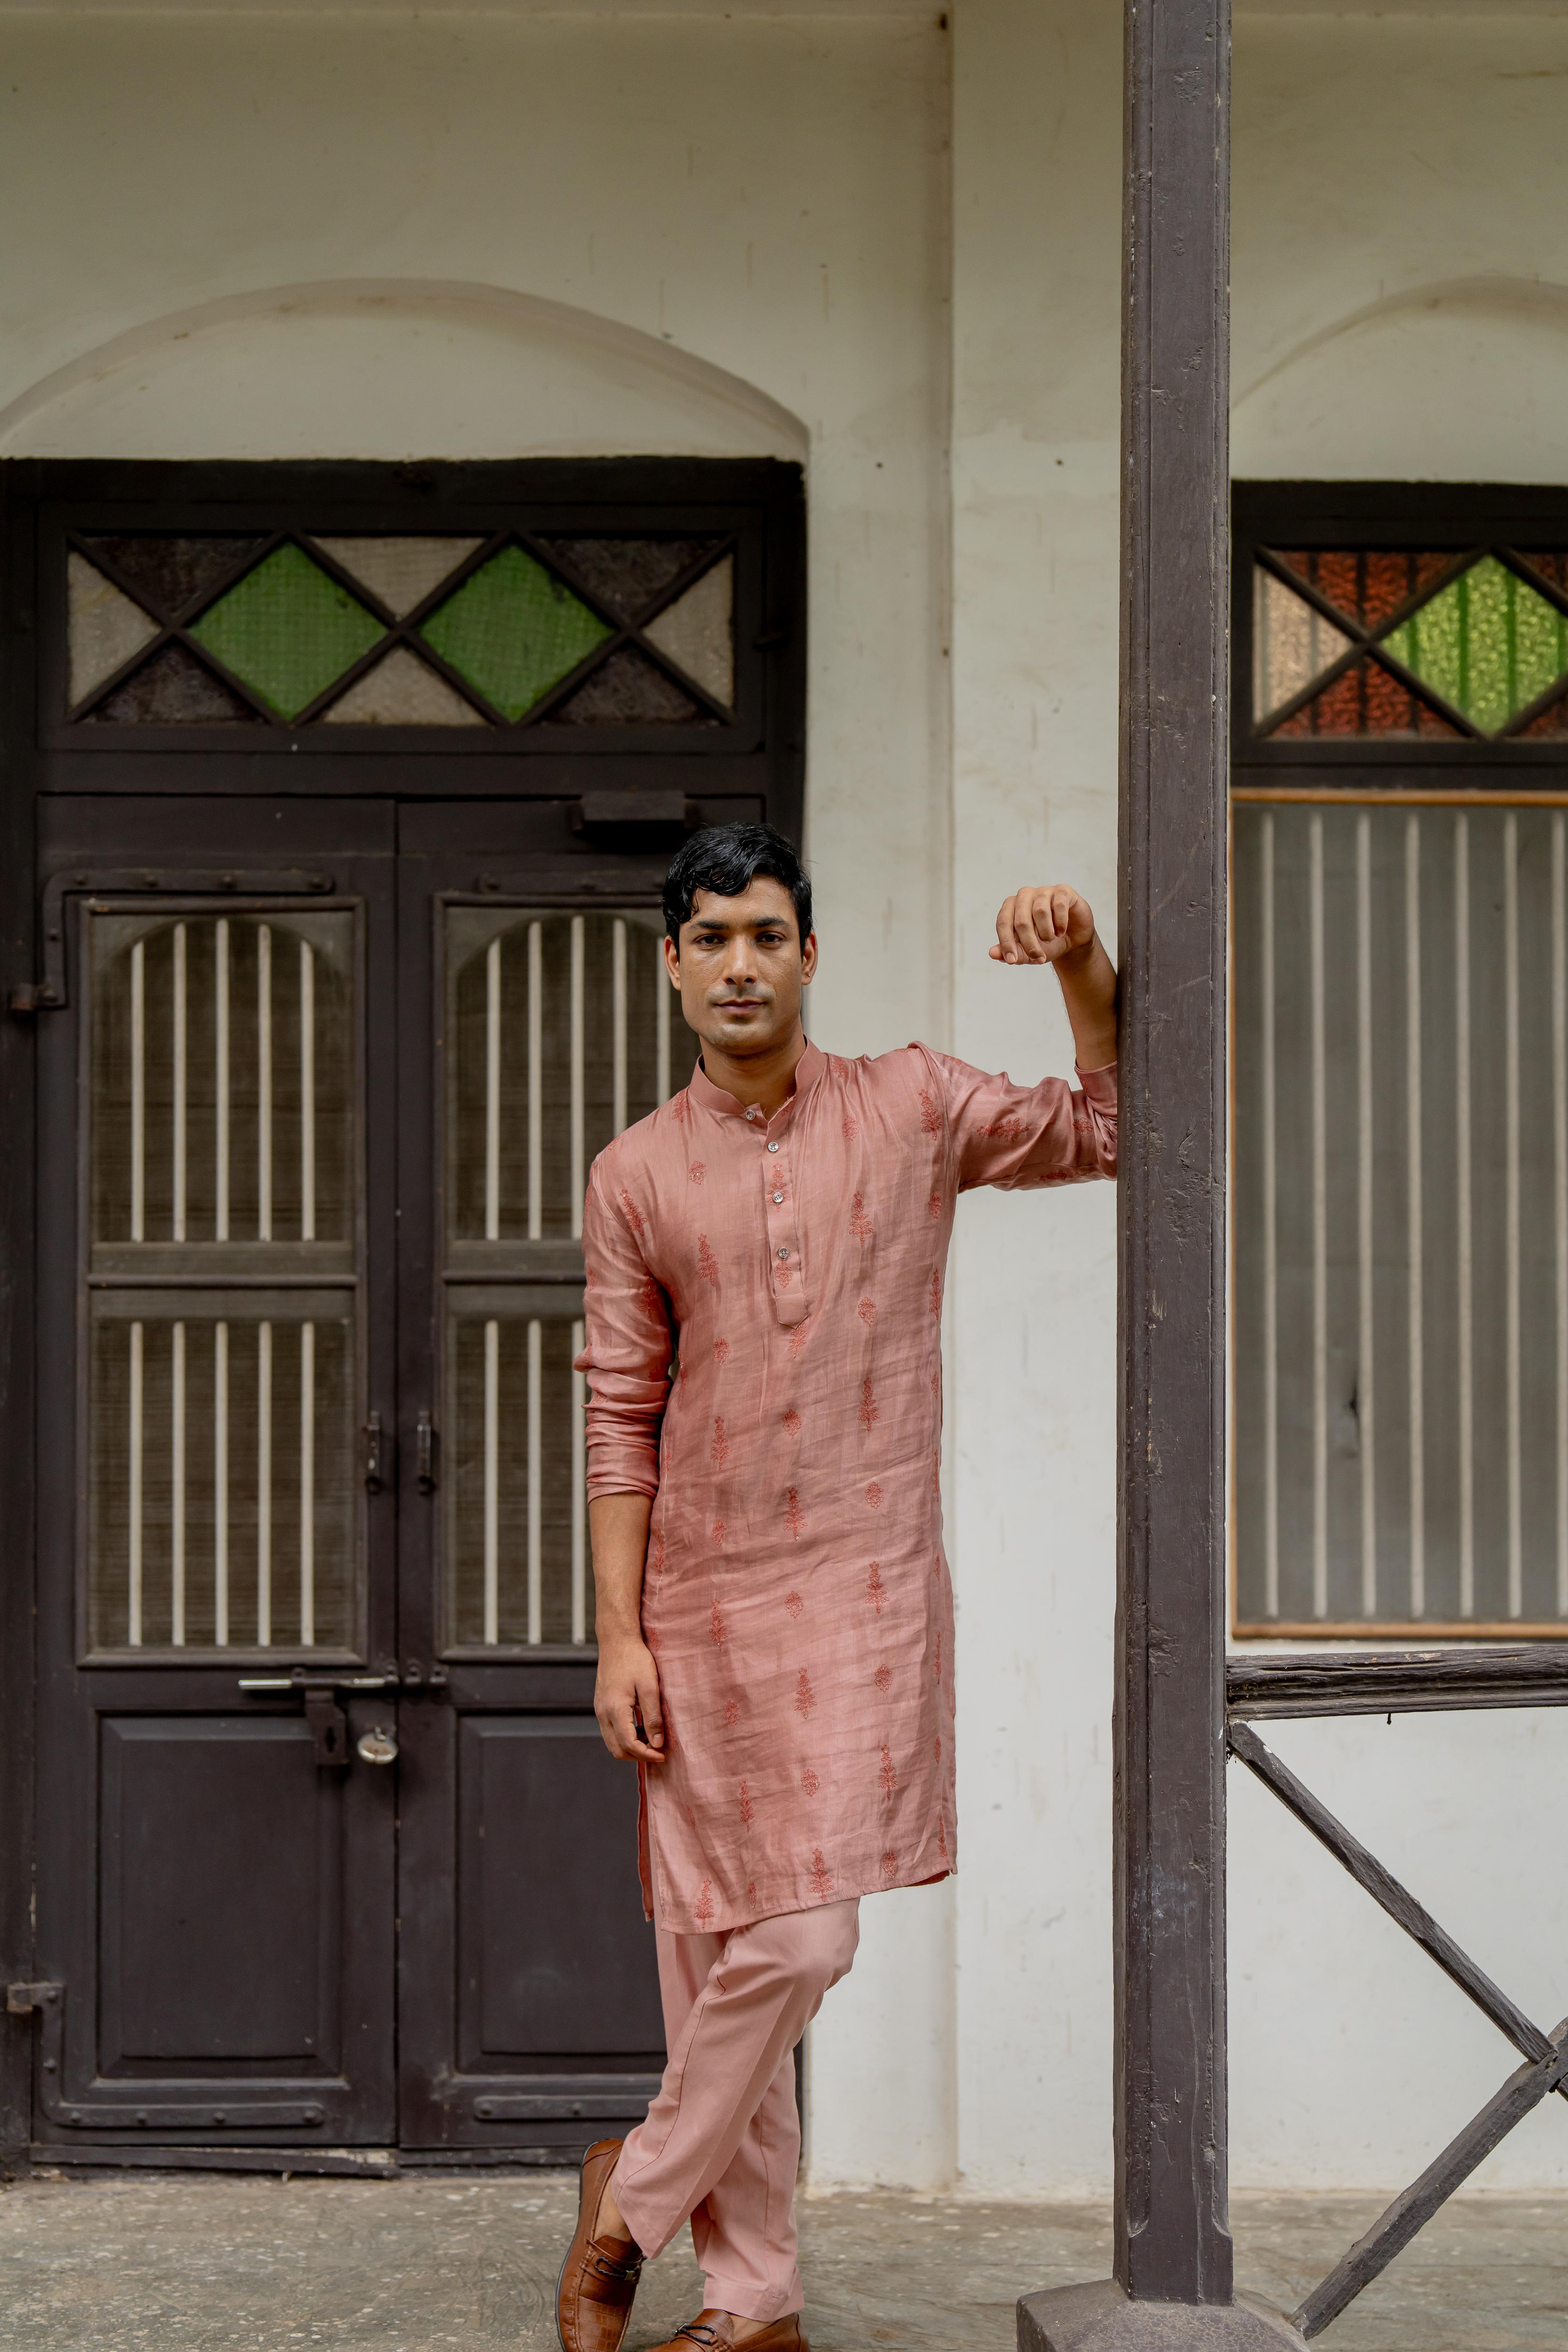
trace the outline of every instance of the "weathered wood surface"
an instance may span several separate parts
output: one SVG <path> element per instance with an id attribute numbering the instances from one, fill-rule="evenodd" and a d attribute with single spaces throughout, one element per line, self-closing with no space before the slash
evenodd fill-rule
<path id="1" fill-rule="evenodd" d="M 1225 1098 L 1228 544 L 1228 0 L 1127 0 L 1120 949 L 1123 994 L 1120 1219 L 1120 1456 L 1116 1740 L 1116 2277 L 1133 2298 L 1225 2305 L 1233 2293 L 1226 2223 L 1224 1963 Z"/>
<path id="2" fill-rule="evenodd" d="M 1226 1670 L 1227 1702 L 1232 1720 L 1568 1705 L 1568 1645 L 1552 1643 L 1493 1649 L 1436 1649 L 1265 1658 L 1250 1654 L 1230 1659 Z"/>
<path id="3" fill-rule="evenodd" d="M 1232 1724 L 1228 1739 L 1232 1751 L 1320 1841 L 1392 1918 L 1413 1937 L 1530 2062 L 1550 2059 L 1554 2046 L 1550 2037 L 1531 2021 L 1441 1927 L 1409 1892 L 1245 1725 Z"/>
<path id="4" fill-rule="evenodd" d="M 1567 2020 L 1549 2038 L 1546 2056 L 1519 2067 L 1487 2105 L 1410 2187 L 1400 2195 L 1292 2315 L 1297 2328 L 1309 2340 L 1325 2329 L 1408 2243 L 1510 2130 L 1554 2089 L 1563 2090 L 1568 2073 Z"/>

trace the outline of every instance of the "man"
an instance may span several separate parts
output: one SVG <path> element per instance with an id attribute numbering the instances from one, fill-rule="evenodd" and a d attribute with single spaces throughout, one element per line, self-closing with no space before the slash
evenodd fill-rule
<path id="1" fill-rule="evenodd" d="M 659 2352 L 747 2345 L 755 2352 L 805 2352 L 793 2200 L 800 2147 L 792 2053 L 825 1992 L 851 1965 L 862 1895 L 943 1878 L 955 1865 L 952 1592 L 940 1535 L 941 1314 L 945 1258 L 957 1192 L 984 1182 L 1016 1189 L 1115 1173 L 1117 980 L 1085 900 L 1067 886 L 1018 890 L 1002 905 L 992 957 L 1012 966 L 1054 964 L 1073 1031 L 1081 1092 L 1055 1078 L 1026 1089 L 916 1045 L 873 1059 L 827 1056 L 805 1042 L 800 1005 L 817 962 L 809 885 L 788 843 L 768 828 L 733 824 L 696 835 L 671 865 L 664 891 L 667 968 L 703 1054 L 689 1088 L 617 1139 L 593 1165 L 584 1221 L 590 1508 L 599 1652 L 595 1711 L 611 1754 L 638 1765 L 644 1901 L 655 1923 L 669 2062 L 645 2123 L 584 2158 L 579 2220 L 557 2289 L 563 2352 L 617 2352 L 641 2268 L 689 2220 L 706 2279 L 705 2309 Z"/>

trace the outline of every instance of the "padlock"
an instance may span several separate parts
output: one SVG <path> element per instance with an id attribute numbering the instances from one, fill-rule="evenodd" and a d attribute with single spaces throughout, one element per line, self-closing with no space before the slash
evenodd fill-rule
<path id="1" fill-rule="evenodd" d="M 356 1744 L 357 1753 L 366 1762 L 385 1766 L 395 1760 L 398 1753 L 397 1740 L 393 1732 L 382 1727 L 374 1727 L 360 1737 Z"/>

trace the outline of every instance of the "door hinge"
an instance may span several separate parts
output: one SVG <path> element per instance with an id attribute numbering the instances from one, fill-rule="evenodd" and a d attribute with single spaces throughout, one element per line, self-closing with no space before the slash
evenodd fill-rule
<path id="1" fill-rule="evenodd" d="M 20 2015 L 46 2010 L 59 2003 L 63 1993 L 63 1985 L 57 1981 L 19 1981 L 7 1984 L 5 2004 L 7 2013 Z"/>
<path id="2" fill-rule="evenodd" d="M 65 1008 L 68 1003 L 64 898 L 68 894 L 142 897 L 166 895 L 293 897 L 323 895 L 334 889 L 331 875 L 297 869 L 249 872 L 243 869 L 192 870 L 143 868 L 70 871 L 51 876 L 42 893 L 42 973 L 38 981 L 14 984 L 7 998 L 10 1012 L 26 1016 Z"/>

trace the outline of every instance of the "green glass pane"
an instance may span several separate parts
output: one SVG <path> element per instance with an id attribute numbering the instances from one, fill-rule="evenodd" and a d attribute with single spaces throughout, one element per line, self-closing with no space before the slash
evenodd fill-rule
<path id="1" fill-rule="evenodd" d="M 1384 640 L 1397 658 L 1485 733 L 1494 733 L 1568 671 L 1568 618 L 1489 554 L 1421 608 Z"/>
<path id="2" fill-rule="evenodd" d="M 277 711 L 291 719 L 384 635 L 382 625 L 292 543 L 279 548 L 198 620 L 190 633 Z"/>
<path id="3" fill-rule="evenodd" d="M 466 582 L 424 625 L 423 634 L 432 646 L 510 720 L 519 719 L 612 633 L 610 626 L 520 547 L 505 548 Z"/>

